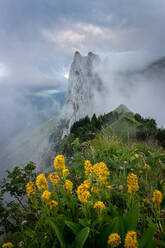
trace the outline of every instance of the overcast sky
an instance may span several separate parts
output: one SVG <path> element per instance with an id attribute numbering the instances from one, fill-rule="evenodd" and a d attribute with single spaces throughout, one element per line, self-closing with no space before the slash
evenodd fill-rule
<path id="1" fill-rule="evenodd" d="M 98 54 L 103 55 L 114 53 L 121 53 L 146 54 L 142 61 L 147 61 L 165 55 L 165 34 L 164 30 L 165 18 L 165 0 L 159 0 L 87 0 L 0 0 L 0 90 L 5 86 L 14 88 L 17 86 L 27 88 L 39 88 L 66 87 L 67 81 L 64 76 L 68 71 L 75 50 L 79 50 L 83 54 L 92 51 Z"/>
<path id="2" fill-rule="evenodd" d="M 102 59 L 108 56 L 109 66 L 119 66 L 120 68 L 140 67 L 160 57 L 165 55 L 165 34 L 164 30 L 165 20 L 165 0 L 0 0 L 0 117 L 0 140 L 3 144 L 1 137 L 9 135 L 27 122 L 36 118 L 36 113 L 26 97 L 31 92 L 40 95 L 47 94 L 53 91 L 67 88 L 67 76 L 74 52 L 78 50 L 84 55 L 91 51 L 101 56 Z M 148 113 L 151 108 L 150 102 L 148 102 L 145 113 Z M 156 114 L 162 103 L 155 109 Z M 143 107 L 135 109 L 140 111 Z M 118 101 L 122 100 L 118 97 Z M 112 104 L 120 104 L 121 102 Z"/>

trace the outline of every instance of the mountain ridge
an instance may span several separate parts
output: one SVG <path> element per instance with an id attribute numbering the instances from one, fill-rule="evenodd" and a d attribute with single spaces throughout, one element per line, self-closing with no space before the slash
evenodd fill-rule
<path id="1" fill-rule="evenodd" d="M 34 160 L 41 169 L 44 165 L 46 160 L 51 163 L 53 157 L 59 150 L 55 150 L 58 146 L 58 145 L 65 136 L 69 135 L 71 129 L 74 123 L 82 119 L 87 115 L 89 119 L 95 114 L 93 121 L 95 120 L 97 125 L 97 116 L 101 114 L 103 119 L 104 117 L 103 113 L 100 114 L 95 104 L 97 100 L 94 96 L 96 92 L 99 100 L 104 101 L 104 93 L 103 83 L 97 72 L 97 67 L 100 62 L 99 56 L 91 52 L 89 52 L 87 56 L 83 56 L 77 51 L 74 55 L 72 64 L 70 68 L 69 79 L 67 94 L 64 108 L 58 116 L 58 118 L 53 118 L 43 124 L 43 129 L 39 127 L 34 132 L 34 129 L 26 133 L 26 135 L 19 133 L 15 138 L 11 140 L 6 149 L 1 152 L 0 157 L 0 162 L 2 167 L 5 168 L 7 163 L 11 166 L 28 162 L 28 160 Z M 112 117 L 106 125 L 111 125 L 112 119 L 118 115 L 122 116 L 117 122 L 113 124 L 109 130 L 115 129 L 117 133 L 120 128 L 127 133 L 127 129 L 131 128 L 133 133 L 138 125 L 135 118 L 132 118 L 131 115 L 134 115 L 132 111 L 128 109 L 125 105 L 121 104 L 115 110 L 105 115 Z M 46 139 L 45 150 L 42 143 L 44 139 Z M 26 155 L 21 161 L 21 153 Z M 145 133 L 145 128 L 142 127 L 141 132 Z M 13 151 L 9 147 L 15 147 Z M 130 122 L 133 127 L 130 127 Z M 37 132 L 39 136 L 37 139 Z M 123 124 L 124 127 L 122 128 L 122 122 Z M 113 116 L 110 115 L 113 112 Z"/>

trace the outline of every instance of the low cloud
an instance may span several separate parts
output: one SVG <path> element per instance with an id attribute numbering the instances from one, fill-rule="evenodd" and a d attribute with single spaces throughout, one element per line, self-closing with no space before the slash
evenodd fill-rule
<path id="1" fill-rule="evenodd" d="M 104 58 L 103 63 L 96 70 L 101 78 L 104 86 L 105 91 L 104 96 L 104 101 L 98 97 L 98 92 L 96 92 L 96 105 L 101 106 L 100 112 L 109 112 L 116 108 L 120 104 L 125 104 L 131 110 L 135 113 L 139 113 L 146 117 L 153 118 L 157 121 L 158 125 L 165 127 L 165 123 L 164 110 L 163 106 L 165 105 L 164 92 L 165 87 L 164 82 L 165 73 L 159 69 L 160 64 L 150 70 L 149 68 L 151 61 L 149 54 L 147 59 L 143 59 L 144 53 L 139 56 L 135 53 L 129 54 L 117 53 L 111 53 L 110 57 Z M 146 69 L 146 72 L 143 70 Z M 154 77 L 152 76 L 154 73 Z"/>
<path id="2" fill-rule="evenodd" d="M 122 28 L 115 29 L 112 27 L 106 27 L 84 22 L 74 23 L 70 20 L 69 25 L 65 23 L 65 19 L 58 27 L 50 29 L 41 30 L 41 32 L 46 41 L 54 44 L 54 47 L 58 47 L 61 51 L 71 56 L 76 50 L 78 50 L 83 53 L 88 53 L 86 52 L 96 50 L 102 53 L 109 52 L 115 50 L 122 49 L 124 46 L 127 51 L 131 43 L 133 37 L 139 36 L 139 32 L 136 28 L 120 29 Z"/>
<path id="3" fill-rule="evenodd" d="M 105 1 L 96 0 L 90 1 L 60 0 L 62 1 L 42 0 L 38 1 L 26 0 L 16 1 L 6 0 L 0 2 L 0 110 L 1 119 L 0 128 L 0 136 L 7 134 L 16 127 L 21 125 L 17 124 L 24 118 L 26 124 L 30 120 L 35 119 L 37 115 L 27 96 L 35 93 L 49 95 L 49 90 L 66 89 L 68 84 L 66 76 L 68 72 L 75 50 L 79 50 L 83 54 L 87 54 L 90 50 L 102 57 L 108 57 L 104 64 L 104 69 L 101 73 L 106 85 L 109 90 L 109 101 L 106 102 L 111 109 L 122 102 L 128 104 L 130 108 L 148 113 L 159 119 L 163 114 L 161 110 L 164 103 L 162 93 L 165 87 L 163 82 L 157 85 L 157 91 L 154 82 L 146 83 L 146 79 L 137 78 L 134 82 L 128 82 L 120 77 L 116 79 L 116 75 L 115 71 L 137 70 L 145 67 L 148 63 L 165 54 L 165 36 L 164 29 L 165 17 L 164 13 L 165 9 L 165 0 L 140 0 L 136 1 L 128 0 L 123 1 L 119 0 Z M 155 92 L 161 96 L 153 97 Z M 151 101 L 154 97 L 154 103 Z"/>

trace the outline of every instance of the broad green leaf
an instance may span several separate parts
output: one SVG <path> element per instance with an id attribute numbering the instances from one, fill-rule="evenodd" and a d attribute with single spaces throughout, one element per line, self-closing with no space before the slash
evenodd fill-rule
<path id="1" fill-rule="evenodd" d="M 106 247 L 107 243 L 108 237 L 111 233 L 116 233 L 120 234 L 122 224 L 122 220 L 120 218 L 116 217 L 114 218 L 113 218 L 110 222 L 105 225 L 102 231 L 98 236 L 97 240 L 98 248 L 99 246 L 102 247 Z"/>
<path id="2" fill-rule="evenodd" d="M 157 228 L 158 227 L 154 224 L 152 224 L 144 233 L 139 243 L 139 248 L 150 248 L 154 247 L 154 243 L 153 238 Z"/>
<path id="3" fill-rule="evenodd" d="M 65 223 L 72 231 L 76 236 L 80 231 L 80 225 L 76 223 L 69 221 L 65 221 Z"/>
<path id="4" fill-rule="evenodd" d="M 126 231 L 132 230 L 136 230 L 137 224 L 138 224 L 139 214 L 139 205 L 137 204 L 132 207 L 134 208 L 129 209 L 129 211 L 127 213 L 124 217 L 124 224 Z"/>
<path id="5" fill-rule="evenodd" d="M 88 227 L 86 227 L 82 229 L 76 237 L 75 242 L 76 246 L 74 247 L 79 248 L 83 248 L 84 245 L 88 237 L 90 230 Z"/>
<path id="6" fill-rule="evenodd" d="M 64 238 L 62 233 L 58 226 L 53 222 L 50 220 L 48 222 L 52 228 L 55 232 L 60 244 L 61 248 L 65 248 L 66 247 Z"/>
<path id="7" fill-rule="evenodd" d="M 81 225 L 86 227 L 88 224 L 86 220 L 84 219 L 79 219 L 79 222 Z"/>

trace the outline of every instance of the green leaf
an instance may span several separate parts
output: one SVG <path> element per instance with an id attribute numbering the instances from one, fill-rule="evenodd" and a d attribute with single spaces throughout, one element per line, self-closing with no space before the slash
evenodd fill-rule
<path id="1" fill-rule="evenodd" d="M 125 230 L 126 232 L 130 230 L 136 230 L 137 224 L 138 224 L 139 214 L 139 205 L 137 204 L 135 205 L 130 209 L 129 210 L 125 216 L 124 219 L 124 225 L 126 230 Z"/>
<path id="2" fill-rule="evenodd" d="M 154 240 L 153 242 L 154 246 L 156 246 L 165 247 L 165 242 L 160 240 Z"/>
<path id="3" fill-rule="evenodd" d="M 153 243 L 154 243 L 153 240 L 153 238 L 157 228 L 156 224 L 151 224 L 149 228 L 145 231 L 139 243 L 139 248 L 147 248 L 145 247 L 150 248 L 155 247 Z"/>
<path id="4" fill-rule="evenodd" d="M 66 247 L 64 238 L 62 232 L 56 224 L 50 220 L 48 222 L 52 228 L 55 232 L 60 244 L 61 248 L 65 248 Z"/>
<path id="5" fill-rule="evenodd" d="M 65 221 L 65 223 L 72 231 L 76 236 L 80 231 L 80 225 L 76 223 L 69 221 Z"/>
<path id="6" fill-rule="evenodd" d="M 122 219 L 121 221 L 120 217 L 116 217 L 114 218 L 108 223 L 104 225 L 102 232 L 98 235 L 97 239 L 97 243 L 98 247 L 106 247 L 107 245 L 108 236 L 112 233 L 116 233 L 120 234 L 121 233 L 122 225 Z"/>
<path id="7" fill-rule="evenodd" d="M 88 222 L 84 219 L 79 219 L 79 222 L 81 225 L 86 227 L 88 224 Z"/>
<path id="8" fill-rule="evenodd" d="M 86 227 L 82 229 L 76 237 L 75 242 L 76 247 L 75 245 L 76 248 L 78 247 L 79 248 L 83 248 L 84 245 L 88 237 L 90 230 L 88 227 Z"/>

